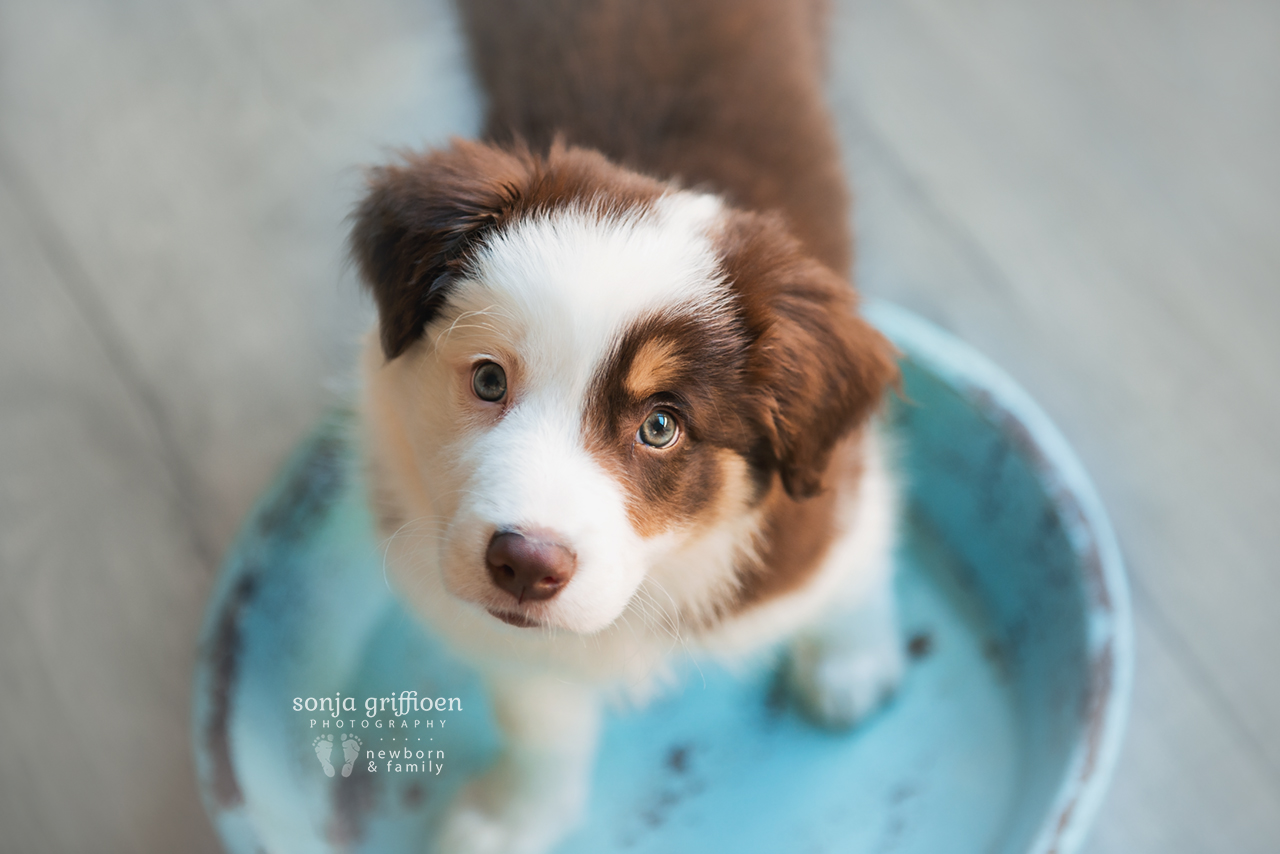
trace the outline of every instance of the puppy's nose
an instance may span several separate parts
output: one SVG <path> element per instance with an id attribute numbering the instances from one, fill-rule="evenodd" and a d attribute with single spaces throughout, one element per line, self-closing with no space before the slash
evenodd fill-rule
<path id="1" fill-rule="evenodd" d="M 553 539 L 531 534 L 527 536 L 516 532 L 497 532 L 491 539 L 486 554 L 486 564 L 493 581 L 499 588 L 512 594 L 519 603 L 549 599 L 557 594 L 568 582 L 576 570 L 576 557 L 574 553 Z"/>

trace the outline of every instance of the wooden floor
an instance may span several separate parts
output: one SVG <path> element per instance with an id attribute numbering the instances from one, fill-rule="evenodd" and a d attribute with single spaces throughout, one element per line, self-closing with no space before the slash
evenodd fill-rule
<path id="1" fill-rule="evenodd" d="M 349 386 L 354 343 L 371 316 L 343 259 L 344 219 L 359 188 L 359 168 L 396 146 L 429 144 L 477 127 L 477 99 L 464 72 L 453 18 L 442 0 L 183 0 L 0 0 L 0 735 L 0 851 L 199 852 L 216 848 L 194 792 L 187 728 L 190 668 L 203 599 L 239 519 L 303 429 Z M 1010 370 L 1054 416 L 1090 468 L 1116 523 L 1133 577 L 1138 636 L 1137 679 L 1130 730 L 1111 794 L 1087 849 L 1091 852 L 1274 852 L 1280 850 L 1280 56 L 1280 4 L 1237 0 L 850 0 L 837 5 L 831 93 L 858 194 L 861 284 L 956 331 Z"/>

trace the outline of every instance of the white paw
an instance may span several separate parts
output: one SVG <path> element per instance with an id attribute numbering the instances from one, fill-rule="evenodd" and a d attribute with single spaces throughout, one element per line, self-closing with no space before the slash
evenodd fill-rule
<path id="1" fill-rule="evenodd" d="M 436 854 L 543 854 L 563 838 L 577 824 L 582 809 L 568 799 L 555 797 L 554 792 L 529 790 L 519 786 L 512 788 L 510 779 L 500 779 L 500 772 L 491 771 L 465 786 L 448 809 L 435 848 Z"/>
<path id="2" fill-rule="evenodd" d="M 877 710 L 891 698 L 899 685 L 904 671 L 904 657 L 895 637 L 892 642 L 880 643 L 870 647 L 851 647 L 826 644 L 814 639 L 799 640 L 793 645 L 788 671 L 788 679 L 792 692 L 805 712 L 822 725 L 835 728 L 847 728 L 859 723 Z"/>

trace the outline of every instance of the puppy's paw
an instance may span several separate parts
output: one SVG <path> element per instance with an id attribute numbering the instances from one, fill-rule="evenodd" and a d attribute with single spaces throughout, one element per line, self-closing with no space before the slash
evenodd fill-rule
<path id="1" fill-rule="evenodd" d="M 793 645 L 787 675 L 791 692 L 807 715 L 823 726 L 834 728 L 846 728 L 856 725 L 876 711 L 892 697 L 902 679 L 904 668 L 904 656 L 896 640 L 863 647 L 829 644 L 811 638 L 798 641 Z"/>
<path id="2" fill-rule="evenodd" d="M 529 781 L 514 782 L 499 768 L 490 771 L 465 786 L 447 810 L 434 850 L 435 854 L 543 854 L 563 838 L 578 822 L 582 808 L 571 798 L 558 796 L 553 787 L 539 791 L 528 786 Z"/>

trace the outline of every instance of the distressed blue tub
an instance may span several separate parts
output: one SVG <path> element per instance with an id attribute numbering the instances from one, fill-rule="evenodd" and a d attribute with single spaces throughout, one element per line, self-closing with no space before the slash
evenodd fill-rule
<path id="1" fill-rule="evenodd" d="M 1106 786 L 1123 726 L 1131 673 L 1130 613 L 1120 558 L 1109 524 L 1080 464 L 1046 416 L 1006 375 L 961 343 L 900 309 L 874 304 L 867 313 L 903 350 L 904 396 L 891 410 L 909 497 L 898 585 L 913 667 L 894 704 L 851 735 L 815 730 L 787 706 L 769 662 L 733 675 L 701 662 L 677 691 L 642 711 L 614 712 L 606 723 L 588 823 L 559 849 L 566 854 L 713 852 L 1066 853 L 1078 849 Z M 207 611 L 194 687 L 194 747 L 202 796 L 228 852 L 424 851 L 430 827 L 461 781 L 492 759 L 497 743 L 477 680 L 418 628 L 387 588 L 352 449 L 350 415 L 334 413 L 305 441 L 255 509 L 226 560 Z M 445 699 L 445 711 L 367 714 L 364 703 L 407 690 Z M 365 750 L 412 751 L 417 772 L 365 762 Z M 343 776 L 343 743 L 358 737 L 360 760 Z M 321 698 L 338 699 L 339 717 L 305 707 Z M 316 739 L 335 774 L 327 776 L 317 753 Z"/>

